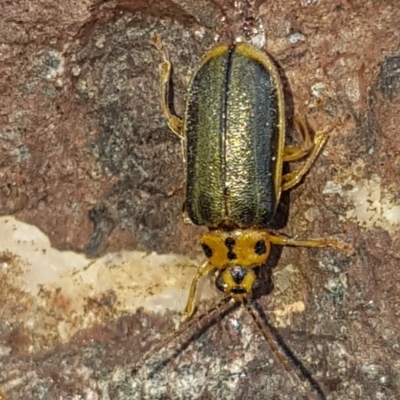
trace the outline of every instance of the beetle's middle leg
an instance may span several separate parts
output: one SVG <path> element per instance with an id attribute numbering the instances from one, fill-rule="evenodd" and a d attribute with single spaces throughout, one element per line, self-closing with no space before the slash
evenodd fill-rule
<path id="1" fill-rule="evenodd" d="M 307 157 L 303 165 L 298 169 L 296 169 L 282 176 L 282 191 L 287 190 L 298 184 L 311 167 L 324 145 L 328 137 L 327 133 L 336 127 L 336 123 L 324 131 L 315 132 L 314 140 L 311 140 L 310 132 L 306 120 L 296 116 L 295 121 L 296 128 L 302 133 L 304 140 L 303 144 L 299 147 L 293 146 L 286 146 L 284 149 L 283 161 L 296 161 L 307 155 Z"/>
<path id="2" fill-rule="evenodd" d="M 182 119 L 175 115 L 172 111 L 170 107 L 170 90 L 172 78 L 172 65 L 167 50 L 163 46 L 162 40 L 159 36 L 155 35 L 153 38 L 153 42 L 155 46 L 160 52 L 163 58 L 163 61 L 160 65 L 160 81 L 161 103 L 163 114 L 167 121 L 169 128 L 177 135 L 182 139 L 183 137 L 183 124 Z"/>
<path id="3" fill-rule="evenodd" d="M 284 146 L 283 162 L 288 162 L 295 161 L 299 160 L 309 154 L 315 144 L 311 138 L 307 123 L 304 117 L 296 115 L 294 119 L 294 123 L 296 130 L 302 135 L 301 142 L 298 146 Z"/>

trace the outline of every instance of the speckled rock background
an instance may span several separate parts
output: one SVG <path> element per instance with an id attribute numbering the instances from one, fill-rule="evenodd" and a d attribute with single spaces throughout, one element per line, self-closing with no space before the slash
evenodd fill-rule
<path id="1" fill-rule="evenodd" d="M 243 38 L 268 51 L 280 68 L 285 87 L 289 125 L 296 112 L 306 113 L 313 130 L 326 128 L 338 114 L 343 118 L 304 183 L 291 191 L 286 234 L 303 238 L 334 236 L 350 244 L 355 251 L 350 257 L 333 250 L 286 249 L 277 257 L 275 269 L 292 265 L 300 276 L 298 286 L 308 310 L 276 332 L 308 372 L 319 389 L 310 392 L 309 397 L 333 399 L 394 399 L 400 397 L 400 271 L 400 142 L 397 138 L 400 121 L 400 5 L 396 0 L 268 1 L 140 1 L 31 1 L 0 2 L 0 215 L 12 215 L 45 231 L 56 249 L 78 251 L 92 257 L 119 250 L 143 250 L 199 256 L 198 237 L 203 229 L 183 224 L 180 213 L 184 194 L 184 169 L 180 140 L 169 131 L 160 111 L 158 68 L 160 56 L 150 40 L 155 33 L 162 37 L 174 64 L 175 111 L 182 115 L 185 90 L 193 70 L 202 54 L 216 42 Z M 77 334 L 71 342 L 34 354 L 29 351 L 29 341 L 16 326 L 10 327 L 0 313 L 0 341 L 12 347 L 12 353 L 0 356 L 0 399 L 306 399 L 306 391 L 293 384 L 245 312 L 239 310 L 181 338 L 171 346 L 174 355 L 157 354 L 159 362 L 171 358 L 168 363 L 143 369 L 137 377 L 130 373 L 144 352 L 172 330 L 171 314 L 149 315 L 145 310 L 134 315 L 104 320 L 104 324 Z M 266 314 L 287 292 L 276 281 L 274 293 L 259 300 Z M 0 297 L 4 309 L 8 299 Z"/>

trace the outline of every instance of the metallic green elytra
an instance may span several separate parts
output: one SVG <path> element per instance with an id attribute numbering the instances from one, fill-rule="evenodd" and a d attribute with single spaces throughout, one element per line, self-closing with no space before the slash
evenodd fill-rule
<path id="1" fill-rule="evenodd" d="M 265 227 L 274 215 L 281 192 L 282 166 L 282 158 L 285 128 L 284 103 L 281 83 L 277 69 L 268 57 L 248 44 L 241 43 L 233 45 L 222 44 L 215 47 L 204 57 L 194 74 L 189 88 L 183 128 L 183 133 L 187 141 L 187 189 L 186 210 L 191 220 L 198 225 L 205 225 L 211 228 L 246 228 L 252 226 Z"/>

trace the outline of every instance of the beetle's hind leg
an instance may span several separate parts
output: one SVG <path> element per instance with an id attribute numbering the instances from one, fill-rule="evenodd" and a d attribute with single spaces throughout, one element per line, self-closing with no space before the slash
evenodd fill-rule
<path id="1" fill-rule="evenodd" d="M 283 161 L 286 162 L 299 160 L 307 155 L 307 157 L 301 168 L 294 170 L 282 176 L 282 191 L 288 190 L 298 184 L 309 170 L 323 147 L 328 137 L 328 133 L 337 126 L 336 122 L 329 128 L 323 131 L 316 132 L 312 141 L 310 132 L 305 118 L 295 116 L 295 122 L 296 129 L 303 135 L 303 143 L 299 146 L 286 146 L 284 149 Z"/>
<path id="2" fill-rule="evenodd" d="M 170 90 L 172 78 L 172 65 L 167 51 L 164 47 L 161 39 L 158 35 L 154 35 L 152 39 L 155 46 L 159 51 L 163 57 L 163 61 L 160 65 L 160 81 L 161 103 L 163 114 L 167 121 L 169 128 L 177 135 L 182 139 L 183 137 L 183 124 L 182 119 L 175 115 L 170 106 L 171 94 Z"/>

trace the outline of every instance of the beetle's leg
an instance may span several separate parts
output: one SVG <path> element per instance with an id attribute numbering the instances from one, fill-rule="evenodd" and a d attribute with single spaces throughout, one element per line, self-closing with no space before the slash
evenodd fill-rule
<path id="1" fill-rule="evenodd" d="M 319 248 L 326 247 L 332 247 L 337 248 L 343 251 L 348 252 L 350 251 L 350 247 L 347 245 L 337 240 L 333 239 L 319 238 L 321 239 L 315 239 L 299 240 L 286 237 L 275 232 L 274 233 L 270 232 L 266 232 L 267 240 L 269 240 L 272 244 L 284 246 L 309 247 Z"/>
<path id="2" fill-rule="evenodd" d="M 339 119 L 338 117 L 329 128 L 323 131 L 316 132 L 310 149 L 308 150 L 308 156 L 301 168 L 292 171 L 282 176 L 282 191 L 287 190 L 298 184 L 311 167 L 324 145 L 328 137 L 327 134 L 337 126 Z M 310 135 L 306 121 L 303 119 L 297 118 L 296 126 L 303 131 L 303 135 L 306 142 L 310 140 Z M 284 153 L 284 161 L 288 161 L 291 156 L 291 161 L 297 159 L 293 157 L 299 156 L 301 147 L 297 148 L 299 152 L 295 151 L 296 147 L 291 147 L 289 146 L 284 149 L 289 149 L 285 157 Z M 307 152 L 306 153 L 298 157 L 299 158 L 303 157 Z M 291 150 L 292 154 L 289 154 Z M 306 146 L 304 146 L 305 150 Z"/>
<path id="3" fill-rule="evenodd" d="M 155 46 L 160 52 L 163 58 L 163 61 L 160 65 L 160 80 L 161 102 L 162 110 L 165 118 L 170 129 L 177 135 L 182 139 L 183 137 L 183 126 L 182 119 L 177 116 L 171 111 L 170 104 L 170 92 L 172 69 L 172 65 L 170 61 L 168 52 L 163 46 L 161 38 L 157 34 L 153 38 L 153 42 Z"/>
<path id="4" fill-rule="evenodd" d="M 189 215 L 186 209 L 186 200 L 182 205 L 181 216 L 184 223 L 185 224 L 189 224 L 193 225 L 193 223 L 189 216 Z"/>
<path id="5" fill-rule="evenodd" d="M 284 149 L 283 161 L 286 162 L 296 161 L 302 158 L 308 154 L 313 148 L 314 144 L 311 138 L 307 123 L 304 117 L 301 117 L 297 114 L 294 119 L 295 129 L 300 133 L 302 137 L 301 142 L 299 146 L 285 146 Z"/>
<path id="6" fill-rule="evenodd" d="M 201 278 L 209 273 L 215 268 L 207 260 L 199 267 L 192 281 L 188 298 L 184 314 L 180 322 L 180 326 L 181 325 L 192 317 L 195 309 L 196 296 L 196 292 L 198 283 Z"/>

